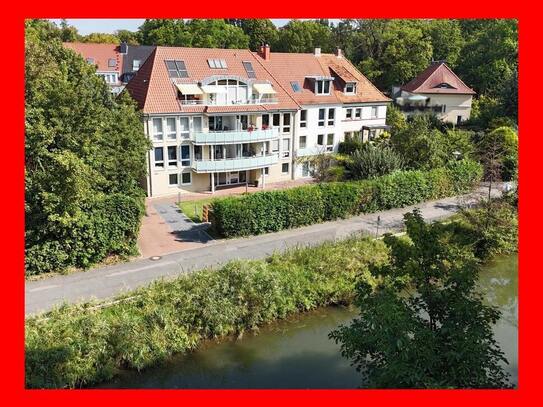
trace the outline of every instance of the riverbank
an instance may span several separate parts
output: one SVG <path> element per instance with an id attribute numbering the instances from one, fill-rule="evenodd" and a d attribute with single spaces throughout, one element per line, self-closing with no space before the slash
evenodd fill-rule
<path id="1" fill-rule="evenodd" d="M 355 284 L 361 280 L 374 283 L 368 269 L 370 265 L 387 261 L 387 250 L 382 241 L 356 237 L 342 241 L 296 249 L 261 260 L 234 261 L 216 270 L 206 270 L 179 277 L 172 281 L 159 281 L 148 287 L 127 293 L 110 302 L 93 302 L 81 305 L 65 306 L 43 315 L 26 319 L 26 386 L 34 388 L 71 388 L 82 387 L 109 380 L 121 369 L 140 370 L 162 362 L 175 354 L 194 350 L 202 340 L 237 335 L 296 313 L 334 304 L 349 304 L 355 296 Z M 512 231 L 500 223 L 499 228 L 491 228 L 492 234 L 486 234 L 464 220 L 459 220 L 450 224 L 451 231 L 461 234 L 467 245 L 486 240 L 486 246 L 496 251 L 498 246 L 487 245 L 492 238 L 501 243 L 504 233 L 514 235 Z M 508 227 L 517 227 L 513 221 Z"/>

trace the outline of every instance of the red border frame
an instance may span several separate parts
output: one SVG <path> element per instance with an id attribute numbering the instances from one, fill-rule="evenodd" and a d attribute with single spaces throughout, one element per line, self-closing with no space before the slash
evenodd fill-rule
<path id="1" fill-rule="evenodd" d="M 2 101 L 5 121 L 8 126 L 4 139 L 6 151 L 2 160 L 5 197 L 1 201 L 3 220 L 2 249 L 5 263 L 3 293 L 0 297 L 4 328 L 1 338 L 5 362 L 2 374 L 3 399 L 9 398 L 18 403 L 37 403 L 41 406 L 60 405 L 96 406 L 96 403 L 124 403 L 136 406 L 161 403 L 192 402 L 209 404 L 248 405 L 256 403 L 270 405 L 279 402 L 310 403 L 315 406 L 361 402 L 376 402 L 380 405 L 411 405 L 416 403 L 439 402 L 440 406 L 467 405 L 505 405 L 537 398 L 538 373 L 541 369 L 539 338 L 529 321 L 530 317 L 536 318 L 538 309 L 536 299 L 541 277 L 536 271 L 537 259 L 532 254 L 539 242 L 536 234 L 542 221 L 537 216 L 538 202 L 525 185 L 537 179 L 538 173 L 535 164 L 541 145 L 536 129 L 538 101 L 538 60 L 541 23 L 535 10 L 526 4 L 485 0 L 479 2 L 459 0 L 438 10 L 435 2 L 414 2 L 406 0 L 387 0 L 381 4 L 367 5 L 353 0 L 343 1 L 337 11 L 330 13 L 331 2 L 294 2 L 286 0 L 273 0 L 273 10 L 256 9 L 254 1 L 236 0 L 214 4 L 209 1 L 206 8 L 197 3 L 187 4 L 171 1 L 160 4 L 139 0 L 130 1 L 128 6 L 106 11 L 101 3 L 76 3 L 72 1 L 31 1 L 24 2 L 24 10 L 11 10 L 3 20 L 5 53 L 1 68 L 4 88 Z M 181 11 L 187 17 L 232 17 L 301 18 L 344 17 L 385 18 L 402 17 L 425 18 L 489 18 L 498 17 L 519 19 L 520 53 L 520 126 L 525 137 L 520 142 L 520 172 L 523 184 L 520 202 L 521 245 L 519 291 L 521 300 L 519 346 L 519 386 L 517 390 L 486 391 L 454 390 L 436 391 L 392 390 L 87 390 L 24 390 L 24 281 L 23 276 L 24 252 L 24 18 L 121 18 L 164 17 L 179 18 Z"/>

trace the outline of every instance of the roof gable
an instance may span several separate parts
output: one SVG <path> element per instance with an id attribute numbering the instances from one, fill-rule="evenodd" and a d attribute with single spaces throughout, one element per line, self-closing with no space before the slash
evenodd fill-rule
<path id="1" fill-rule="evenodd" d="M 423 93 L 454 94 L 475 94 L 475 92 L 470 88 L 443 62 L 437 62 L 432 64 L 428 67 L 416 77 L 405 85 L 401 87 L 402 90 L 413 93 Z"/>

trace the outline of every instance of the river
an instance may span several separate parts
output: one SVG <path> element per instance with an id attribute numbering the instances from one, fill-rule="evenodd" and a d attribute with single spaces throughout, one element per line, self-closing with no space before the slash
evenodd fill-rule
<path id="1" fill-rule="evenodd" d="M 354 308 L 329 307 L 296 316 L 261 329 L 258 335 L 246 335 L 241 339 L 227 339 L 220 342 L 206 341 L 197 351 L 173 358 L 163 365 L 140 372 L 126 371 L 109 383 L 103 384 L 99 388 L 162 388 L 166 389 L 187 388 L 236 388 L 240 389 L 259 388 L 327 388 L 331 389 L 354 388 L 360 386 L 360 376 L 340 354 L 338 345 L 328 338 L 328 334 L 339 325 L 347 323 L 357 314 Z M 517 384 L 518 280 L 518 256 L 514 255 L 495 259 L 482 269 L 479 284 L 489 303 L 499 307 L 503 315 L 494 328 L 496 337 L 509 362 L 505 369 L 510 373 L 512 383 Z"/>

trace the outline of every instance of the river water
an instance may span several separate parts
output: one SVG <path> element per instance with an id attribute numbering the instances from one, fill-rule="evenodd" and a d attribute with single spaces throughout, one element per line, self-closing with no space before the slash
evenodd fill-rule
<path id="1" fill-rule="evenodd" d="M 195 352 L 173 358 L 163 365 L 140 372 L 124 372 L 111 382 L 98 386 L 102 388 L 162 388 L 166 389 L 185 388 L 235 388 L 239 389 L 260 388 L 357 388 L 361 383 L 360 375 L 340 354 L 338 346 L 327 335 L 338 326 L 349 322 L 356 314 L 356 309 L 329 307 L 293 317 L 287 320 L 262 328 L 258 335 L 246 335 L 241 339 L 227 339 L 219 343 L 208 341 Z M 480 276 L 480 285 L 489 303 L 499 307 L 502 312 L 502 317 L 495 327 L 495 335 L 509 362 L 505 369 L 510 373 L 512 383 L 517 383 L 518 258 L 514 255 L 495 259 L 485 267 Z"/>

